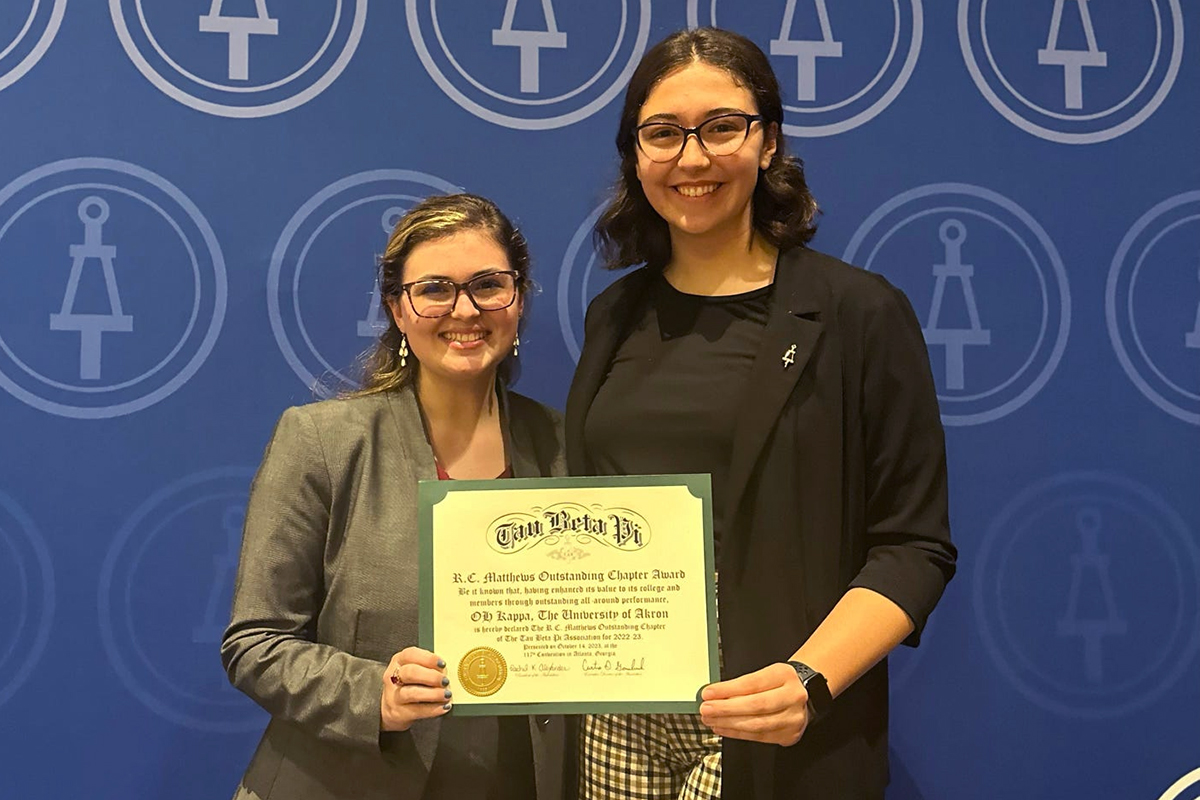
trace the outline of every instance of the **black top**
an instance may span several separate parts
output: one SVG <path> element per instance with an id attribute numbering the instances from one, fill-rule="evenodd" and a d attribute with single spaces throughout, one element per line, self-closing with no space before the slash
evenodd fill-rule
<path id="1" fill-rule="evenodd" d="M 714 546 L 719 547 L 734 426 L 743 400 L 746 381 L 760 344 L 774 292 L 772 285 L 737 295 L 710 297 L 681 293 L 659 274 L 652 282 L 645 306 L 615 354 L 607 374 L 588 413 L 584 429 L 586 445 L 598 475 L 685 473 L 709 473 L 713 478 Z"/>
<path id="2" fill-rule="evenodd" d="M 720 621 L 725 678 L 755 671 L 796 651 L 852 585 L 872 590 L 896 602 L 917 627 L 908 642 L 915 644 L 954 569 L 956 550 L 950 541 L 944 440 L 933 378 L 919 320 L 903 295 L 882 277 L 802 247 L 779 253 L 770 315 L 738 409 L 728 475 L 728 523 L 720 563 Z M 779 797 L 835 797 L 841 800 L 883 800 L 888 774 L 887 663 L 882 661 L 839 696 L 828 715 L 806 732 L 803 745 L 783 749 L 725 737 L 722 743 L 722 785 L 725 796 L 761 800 Z M 566 404 L 566 444 L 569 470 L 576 475 L 595 474 L 596 466 L 586 428 L 593 403 L 632 322 L 638 320 L 656 273 L 645 268 L 627 274 L 595 298 L 587 312 L 583 345 Z"/>

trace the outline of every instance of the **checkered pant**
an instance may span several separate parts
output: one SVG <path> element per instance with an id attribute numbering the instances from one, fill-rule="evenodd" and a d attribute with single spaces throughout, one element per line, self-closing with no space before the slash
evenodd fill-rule
<path id="1" fill-rule="evenodd" d="M 693 714 L 662 714 L 658 715 L 601 715 L 585 717 L 581 742 L 581 800 L 719 800 L 721 792 L 721 740 Z"/>
<path id="2" fill-rule="evenodd" d="M 584 718 L 580 746 L 580 800 L 721 800 L 721 739 L 702 723 L 698 714 L 657 714 L 653 715 L 589 715 Z M 720 667 L 723 672 L 723 655 L 719 626 L 717 632 L 717 648 Z"/>

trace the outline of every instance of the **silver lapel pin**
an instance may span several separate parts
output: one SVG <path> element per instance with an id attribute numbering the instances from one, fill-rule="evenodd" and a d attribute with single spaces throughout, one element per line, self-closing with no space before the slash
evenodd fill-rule
<path id="1" fill-rule="evenodd" d="M 786 369 L 795 363 L 795 355 L 797 348 L 796 344 L 792 344 L 784 354 L 782 358 L 783 368 Z"/>

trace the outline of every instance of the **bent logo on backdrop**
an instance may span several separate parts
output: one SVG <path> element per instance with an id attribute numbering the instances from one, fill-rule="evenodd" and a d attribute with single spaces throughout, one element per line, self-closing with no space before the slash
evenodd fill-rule
<path id="1" fill-rule="evenodd" d="M 56 593 L 54 576 L 48 550 L 42 537 L 24 511 L 7 495 L 0 493 L 0 607 L 6 610 L 0 617 L 0 706 L 13 697 L 31 674 L 42 656 L 53 624 Z"/>
<path id="2" fill-rule="evenodd" d="M 107 656 L 128 690 L 156 714 L 184 727 L 217 732 L 237 732 L 260 729 L 266 713 L 230 685 L 216 655 L 228 619 L 252 471 L 244 468 L 220 468 L 185 477 L 150 496 L 122 526 L 110 547 L 101 569 L 99 596 L 99 624 Z"/>
<path id="3" fill-rule="evenodd" d="M 1194 661 L 1200 645 L 1200 556 L 1193 533 L 1176 511 L 1147 487 L 1119 476 L 1090 472 L 1059 475 L 1024 490 L 1001 511 L 986 533 L 975 568 L 974 603 L 981 634 L 996 667 L 1032 704 L 1072 718 L 1103 718 L 1127 715 L 1160 699 L 1184 674 L 1194 674 Z"/>
<path id="4" fill-rule="evenodd" d="M 0 90 L 12 85 L 36 65 L 51 45 L 59 29 L 66 8 L 67 0 L 20 0 L 16 2 L 5 2 L 0 10 Z"/>
<path id="5" fill-rule="evenodd" d="M 405 0 L 409 33 L 422 64 L 439 87 L 458 105 L 485 121 L 514 129 L 541 130 L 558 128 L 586 119 L 621 94 L 648 44 L 651 14 L 651 0 L 608 0 L 586 3 L 557 0 L 504 0 L 484 5 L 468 0 Z"/>
<path id="6" fill-rule="evenodd" d="M 129 163 L 107 159 L 81 158 L 55 162 L 28 172 L 0 190 L 0 388 L 29 405 L 51 414 L 84 419 L 108 418 L 133 413 L 161 401 L 183 386 L 207 359 L 221 330 L 228 292 L 223 257 L 211 227 L 194 203 L 176 186 L 153 172 Z"/>
<path id="7" fill-rule="evenodd" d="M 557 293 L 557 306 L 560 328 L 565 344 L 573 360 L 577 362 L 582 348 L 584 335 L 584 323 L 587 307 L 593 298 L 628 271 L 611 272 L 603 269 L 592 246 L 592 231 L 607 204 L 602 204 L 594 209 L 578 228 L 572 238 L 565 253 L 560 270 Z"/>
<path id="8" fill-rule="evenodd" d="M 268 273 L 268 311 L 275 338 L 287 362 L 305 385 L 325 397 L 359 384 L 354 371 L 357 358 L 370 347 L 386 325 L 377 280 L 377 261 L 397 220 L 425 196 L 462 191 L 458 187 L 433 175 L 407 170 L 377 170 L 355 174 L 327 186 L 304 203 L 287 224 L 274 249 Z"/>
<path id="9" fill-rule="evenodd" d="M 1200 800 L 1200 767 L 1189 772 L 1176 781 L 1160 796 L 1157 800 Z"/>
<path id="10" fill-rule="evenodd" d="M 923 38 L 923 12 L 920 0 L 783 0 L 752 4 L 713 0 L 688 0 L 688 26 L 710 25 L 738 31 L 755 41 L 768 55 L 779 79 L 785 108 L 784 133 L 795 136 L 816 137 L 835 135 L 865 124 L 887 108 L 902 91 L 916 66 Z"/>
<path id="11" fill-rule="evenodd" d="M 1179 0 L 1130 0 L 1118 3 L 1083 0 L 1043 0 L 1033 3 L 1010 3 L 981 0 L 959 0 L 958 33 L 965 64 L 981 94 L 1007 121 L 1036 136 L 1064 144 L 1087 144 L 1109 140 L 1136 128 L 1158 109 L 1172 88 L 1182 61 L 1184 28 Z"/>
<path id="12" fill-rule="evenodd" d="M 846 261 L 884 275 L 907 295 L 917 314 L 929 352 L 945 425 L 972 425 L 996 420 L 1020 408 L 1040 392 L 1055 371 L 1065 349 L 1072 310 L 1066 272 L 1056 247 L 1040 224 L 1015 202 L 993 191 L 968 184 L 945 183 L 922 186 L 897 195 L 874 211 L 855 233 L 843 257 Z"/>
<path id="13" fill-rule="evenodd" d="M 203 0 L 189 4 L 165 0 L 109 0 L 110 12 L 119 40 L 136 67 L 154 86 L 173 99 L 199 111 L 223 117 L 250 118 L 279 114 L 308 102 L 329 87 L 350 62 L 361 39 L 366 20 L 367 0 L 321 0 L 299 3 L 276 0 Z"/>
<path id="14" fill-rule="evenodd" d="M 1106 316 L 1110 338 L 1123 369 L 1142 394 L 1163 411 L 1184 422 L 1200 426 L 1200 191 L 1192 191 L 1164 200 L 1141 217 L 1125 235 L 1113 259 L 1107 283 Z"/>

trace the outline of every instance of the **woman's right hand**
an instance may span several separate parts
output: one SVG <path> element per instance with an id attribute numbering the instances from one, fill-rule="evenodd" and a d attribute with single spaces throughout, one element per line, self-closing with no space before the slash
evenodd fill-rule
<path id="1" fill-rule="evenodd" d="M 451 709 L 449 680 L 444 671 L 446 663 L 432 652 L 416 647 L 409 647 L 393 655 L 384 673 L 381 703 L 381 731 L 405 731 L 416 721 L 443 715 Z"/>

